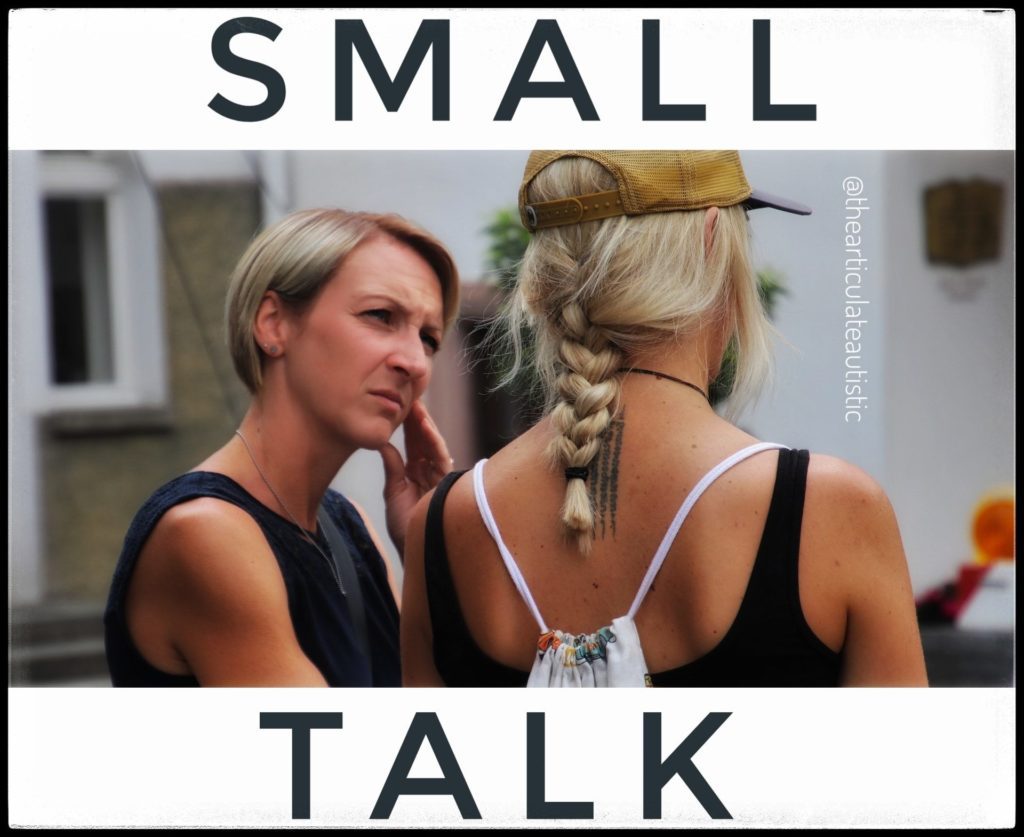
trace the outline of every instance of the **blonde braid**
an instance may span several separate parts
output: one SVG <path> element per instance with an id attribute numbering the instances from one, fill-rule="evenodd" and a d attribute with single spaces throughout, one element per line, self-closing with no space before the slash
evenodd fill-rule
<path id="1" fill-rule="evenodd" d="M 542 384 L 555 437 L 548 452 L 561 480 L 566 468 L 589 467 L 612 435 L 609 427 L 619 408 L 620 380 L 615 371 L 625 365 L 625 359 L 650 350 L 674 351 L 679 339 L 719 325 L 724 339 L 734 336 L 739 347 L 735 392 L 730 401 L 736 411 L 755 394 L 770 360 L 770 329 L 758 297 L 757 281 L 750 263 L 748 224 L 743 206 L 720 207 L 710 252 L 705 247 L 706 212 L 665 212 L 633 217 L 624 216 L 536 230 L 521 264 L 517 289 L 500 321 L 515 360 L 502 383 L 512 383 L 521 367 L 532 366 Z M 544 168 L 530 183 L 526 194 L 533 203 L 615 189 L 617 182 L 611 172 L 589 158 L 566 157 Z M 591 492 L 583 479 L 569 479 L 560 514 L 566 535 L 586 554 L 593 543 L 595 514 Z M 535 340 L 528 351 L 521 337 L 526 327 L 532 328 Z"/>
<path id="2" fill-rule="evenodd" d="M 563 368 L 556 381 L 559 399 L 552 412 L 552 422 L 557 435 L 549 449 L 559 469 L 588 467 L 599 451 L 603 435 L 610 423 L 620 395 L 620 379 L 615 375 L 623 361 L 623 354 L 607 337 L 603 329 L 591 323 L 582 307 L 573 301 L 563 307 L 560 319 L 563 333 L 559 348 L 559 361 Z M 588 554 L 593 543 L 594 513 L 585 480 L 580 478 L 567 479 L 561 517 L 568 537 L 575 538 L 581 553 Z"/>

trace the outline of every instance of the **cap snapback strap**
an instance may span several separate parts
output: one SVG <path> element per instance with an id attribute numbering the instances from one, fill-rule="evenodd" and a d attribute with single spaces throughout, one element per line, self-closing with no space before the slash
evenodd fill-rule
<path id="1" fill-rule="evenodd" d="M 524 210 L 529 230 L 533 230 L 597 220 L 626 214 L 618 190 L 608 191 L 544 202 L 526 204 Z"/>

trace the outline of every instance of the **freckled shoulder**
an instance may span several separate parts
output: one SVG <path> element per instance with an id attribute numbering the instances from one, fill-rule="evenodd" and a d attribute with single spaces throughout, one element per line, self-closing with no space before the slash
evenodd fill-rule
<path id="1" fill-rule="evenodd" d="M 886 494 L 878 482 L 858 467 L 835 457 L 812 455 L 809 463 L 801 542 L 801 583 L 807 570 L 812 575 L 811 596 L 821 590 L 835 595 L 835 604 L 845 609 L 842 680 L 845 684 L 876 685 L 917 685 L 927 683 L 910 579 L 896 515 Z"/>
<path id="2" fill-rule="evenodd" d="M 804 528 L 806 533 L 809 526 L 815 530 L 828 530 L 832 536 L 858 543 L 877 535 L 879 527 L 884 528 L 895 521 L 891 505 L 885 492 L 877 481 L 860 468 L 837 457 L 813 454 L 809 462 L 805 502 Z"/>

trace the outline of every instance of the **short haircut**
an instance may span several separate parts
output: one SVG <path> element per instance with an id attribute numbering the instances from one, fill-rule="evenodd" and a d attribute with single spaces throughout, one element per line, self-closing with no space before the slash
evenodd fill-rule
<path id="1" fill-rule="evenodd" d="M 453 258 L 441 242 L 416 225 L 396 214 L 376 214 L 325 208 L 295 212 L 274 223 L 254 238 L 236 266 L 229 284 L 225 309 L 226 330 L 229 349 L 237 374 L 252 394 L 258 393 L 262 384 L 262 353 L 253 335 L 256 313 L 266 292 L 274 290 L 293 311 L 300 312 L 309 306 L 352 251 L 360 244 L 379 236 L 385 236 L 410 247 L 430 265 L 441 283 L 445 333 L 457 317 L 459 301 L 459 277 Z"/>

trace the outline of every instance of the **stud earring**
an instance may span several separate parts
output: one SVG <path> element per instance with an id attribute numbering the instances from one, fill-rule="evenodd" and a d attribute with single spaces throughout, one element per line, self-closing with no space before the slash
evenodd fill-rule
<path id="1" fill-rule="evenodd" d="M 276 355 L 278 352 L 278 347 L 275 345 L 265 347 L 265 350 L 271 355 Z"/>

